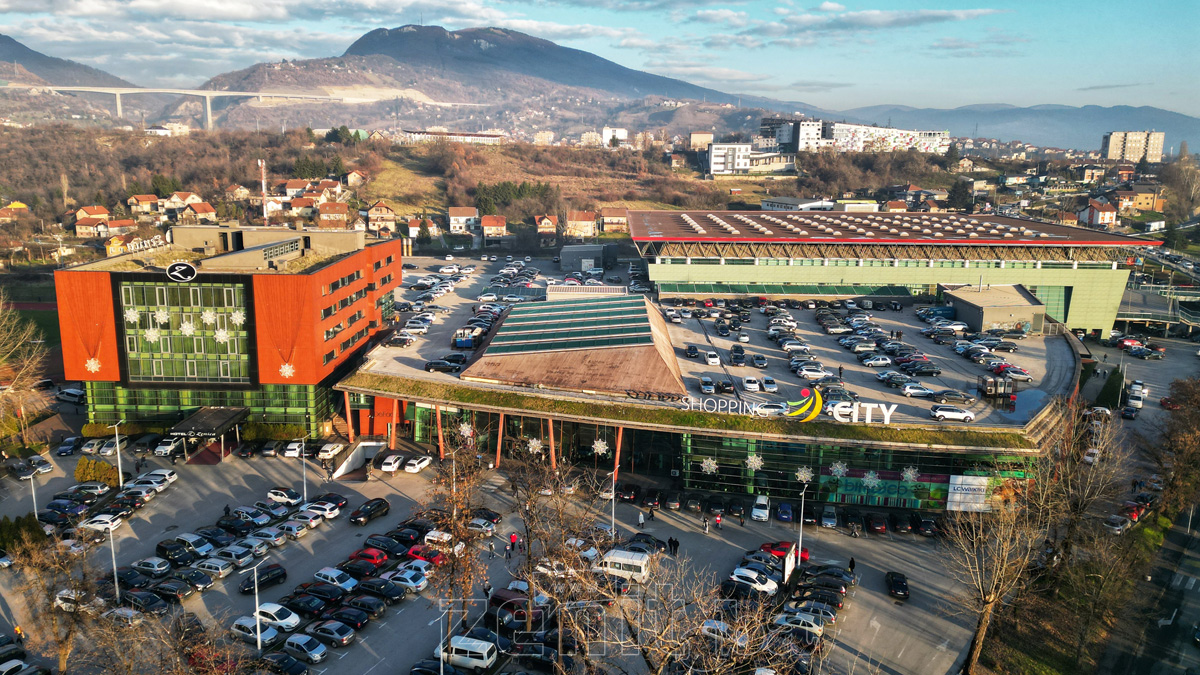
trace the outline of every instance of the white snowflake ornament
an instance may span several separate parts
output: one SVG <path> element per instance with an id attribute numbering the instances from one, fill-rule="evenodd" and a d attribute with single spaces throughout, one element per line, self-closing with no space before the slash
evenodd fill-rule
<path id="1" fill-rule="evenodd" d="M 761 470 L 764 464 L 764 460 L 759 456 L 753 455 L 746 458 L 746 465 L 750 470 L 755 471 Z"/>
<path id="2" fill-rule="evenodd" d="M 125 322 L 134 324 L 138 323 L 140 317 L 139 312 L 135 309 L 127 309 L 124 313 L 124 318 Z"/>
<path id="3" fill-rule="evenodd" d="M 543 448 L 543 444 L 541 440 L 536 438 L 530 438 L 527 444 L 529 452 L 533 454 L 540 454 Z"/>
<path id="4" fill-rule="evenodd" d="M 194 324 L 190 321 L 186 321 L 181 324 L 180 329 L 183 335 L 188 336 L 193 336 L 195 333 L 195 328 Z"/>
<path id="5" fill-rule="evenodd" d="M 912 482 L 916 482 L 918 478 L 919 472 L 918 468 L 913 466 L 908 466 L 901 471 L 901 477 L 902 481 L 911 483 Z"/>
<path id="6" fill-rule="evenodd" d="M 92 373 L 99 372 L 101 368 L 101 364 L 99 360 L 95 358 L 89 358 L 85 363 L 85 369 Z"/>
<path id="7" fill-rule="evenodd" d="M 280 366 L 279 370 L 280 376 L 286 379 L 292 378 L 295 374 L 295 367 L 289 363 L 285 363 Z"/>
<path id="8" fill-rule="evenodd" d="M 711 475 L 716 473 L 718 468 L 716 460 L 712 458 L 706 458 L 701 464 L 701 470 L 706 474 Z"/>
<path id="9" fill-rule="evenodd" d="M 868 471 L 864 476 L 862 480 L 863 485 L 869 489 L 875 489 L 879 487 L 881 483 L 881 481 L 876 471 Z"/>
<path id="10" fill-rule="evenodd" d="M 595 455 L 603 457 L 608 454 L 608 443 L 602 439 L 596 439 L 592 445 L 592 448 Z"/>
<path id="11" fill-rule="evenodd" d="M 848 471 L 847 465 L 843 462 L 835 462 L 830 466 L 830 470 L 833 475 L 840 478 L 845 477 Z"/>
<path id="12" fill-rule="evenodd" d="M 797 469 L 795 475 L 797 480 L 802 483 L 807 483 L 813 480 L 814 474 L 813 470 L 808 466 Z"/>
<path id="13" fill-rule="evenodd" d="M 236 326 L 240 326 L 244 324 L 245 320 L 245 314 L 242 310 L 237 310 L 231 313 L 229 319 L 232 324 Z"/>
<path id="14" fill-rule="evenodd" d="M 207 325 L 211 325 L 215 323 L 216 319 L 216 315 L 214 311 L 210 310 L 205 310 L 201 315 L 201 319 L 203 323 Z"/>
<path id="15" fill-rule="evenodd" d="M 463 422 L 458 429 L 460 435 L 465 438 L 469 438 L 473 436 L 474 430 L 472 426 L 468 423 Z"/>
<path id="16" fill-rule="evenodd" d="M 221 344 L 225 344 L 230 340 L 230 336 L 228 331 L 224 329 L 217 329 L 214 334 L 214 339 L 217 343 Z"/>
<path id="17" fill-rule="evenodd" d="M 161 336 L 159 329 L 153 327 L 146 330 L 144 334 L 145 340 L 149 342 L 158 342 Z"/>
<path id="18" fill-rule="evenodd" d="M 155 321 L 159 324 L 165 324 L 169 322 L 170 316 L 168 311 L 160 309 L 156 311 L 154 315 Z"/>

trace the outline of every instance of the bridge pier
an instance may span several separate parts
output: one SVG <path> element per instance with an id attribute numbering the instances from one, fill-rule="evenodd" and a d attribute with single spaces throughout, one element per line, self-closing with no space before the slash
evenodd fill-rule
<path id="1" fill-rule="evenodd" d="M 204 126 L 206 130 L 212 130 L 212 123 L 211 96 L 205 95 L 201 95 L 204 102 L 204 117 L 203 115 Z"/>
<path id="2" fill-rule="evenodd" d="M 116 116 L 118 119 L 123 118 L 123 112 L 121 96 L 121 92 L 115 92 Z"/>

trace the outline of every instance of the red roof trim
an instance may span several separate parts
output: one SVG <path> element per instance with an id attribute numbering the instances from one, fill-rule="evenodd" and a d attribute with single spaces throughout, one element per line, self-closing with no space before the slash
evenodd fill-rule
<path id="1" fill-rule="evenodd" d="M 844 244 L 848 243 L 863 244 L 955 245 L 995 245 L 1010 246 L 1021 245 L 1044 246 L 1102 246 L 1125 247 L 1134 245 L 1130 242 L 1116 242 L 1067 240 L 1049 238 L 1045 239 L 1002 239 L 998 240 L 975 238 L 948 238 L 936 239 L 920 238 L 888 239 L 880 238 L 808 237 L 801 239 L 757 238 L 753 239 L 726 237 L 717 238 L 705 237 L 631 237 L 633 241 L 670 243 L 679 242 L 704 243 L 793 243 L 797 244 L 816 243 Z M 1158 246 L 1162 245 L 1162 241 L 1146 240 L 1135 245 Z"/>

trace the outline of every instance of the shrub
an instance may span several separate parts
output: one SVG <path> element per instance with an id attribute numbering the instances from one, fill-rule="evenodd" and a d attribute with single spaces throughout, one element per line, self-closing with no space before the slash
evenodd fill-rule
<path id="1" fill-rule="evenodd" d="M 245 440 L 290 440 L 306 436 L 308 432 L 306 426 L 295 424 L 276 424 L 249 422 L 243 426 L 241 434 Z"/>
<path id="2" fill-rule="evenodd" d="M 1109 408 L 1114 410 L 1119 407 L 1121 396 L 1121 391 L 1124 385 L 1124 376 L 1118 368 L 1112 368 L 1106 381 L 1096 401 L 1097 405 Z"/>

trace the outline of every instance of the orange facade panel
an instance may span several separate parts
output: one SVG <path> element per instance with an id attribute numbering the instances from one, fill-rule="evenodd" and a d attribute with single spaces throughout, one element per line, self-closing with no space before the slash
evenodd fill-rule
<path id="1" fill-rule="evenodd" d="M 111 280 L 108 272 L 60 271 L 55 272 L 55 280 L 65 377 L 66 381 L 107 381 L 116 382 L 121 380 Z"/>

